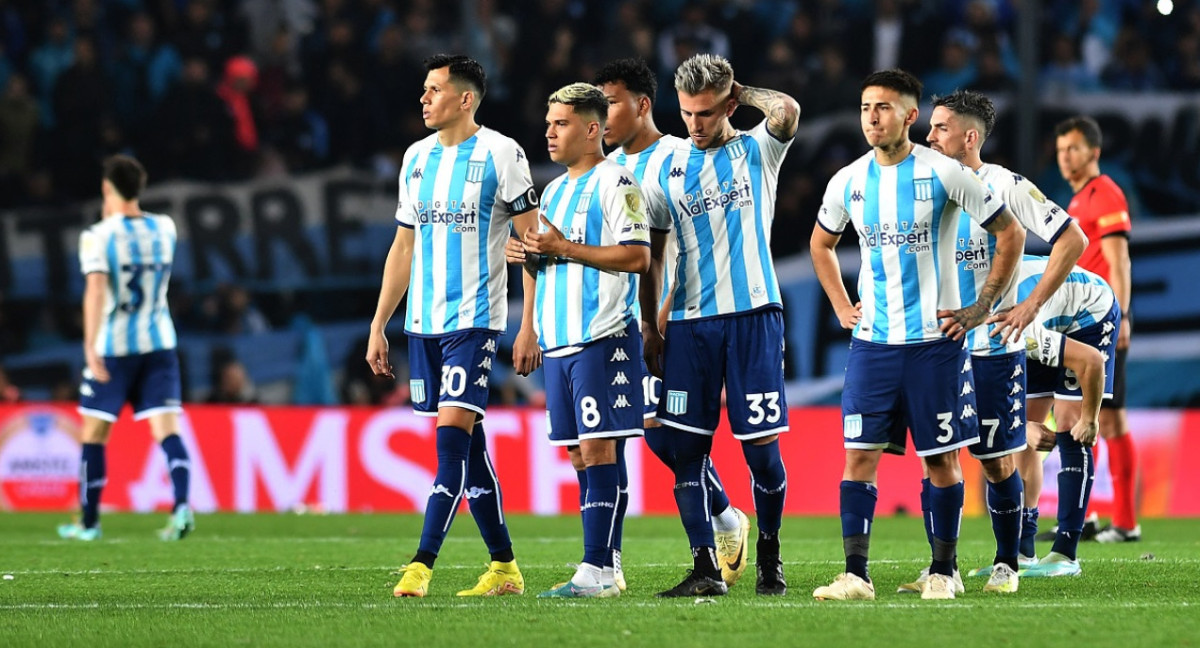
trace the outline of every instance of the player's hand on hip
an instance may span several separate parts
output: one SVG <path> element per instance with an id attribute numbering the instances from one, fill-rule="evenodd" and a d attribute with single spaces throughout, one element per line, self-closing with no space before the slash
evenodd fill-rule
<path id="1" fill-rule="evenodd" d="M 664 339 L 660 330 L 643 324 L 642 328 L 643 350 L 644 359 L 650 373 L 655 377 L 662 378 L 664 369 L 663 364 L 663 359 Z"/>
<path id="2" fill-rule="evenodd" d="M 542 355 L 537 343 L 537 335 L 532 327 L 522 327 L 518 332 L 514 341 L 513 352 L 514 369 L 520 376 L 527 376 L 538 368 L 542 362 Z"/>
<path id="3" fill-rule="evenodd" d="M 937 312 L 937 317 L 944 320 L 940 326 L 940 330 L 948 337 L 954 340 L 961 340 L 967 332 L 975 328 L 984 322 L 987 312 L 976 304 L 956 310 L 942 310 Z"/>
<path id="4" fill-rule="evenodd" d="M 86 365 L 94 381 L 102 383 L 107 383 L 111 378 L 103 358 L 93 349 L 88 349 L 85 354 Z"/>
<path id="5" fill-rule="evenodd" d="M 1117 350 L 1124 350 L 1128 348 L 1130 340 L 1132 326 L 1130 318 L 1123 318 L 1121 323 L 1117 340 Z"/>
<path id="6" fill-rule="evenodd" d="M 852 329 L 860 323 L 862 318 L 862 301 L 855 303 L 852 307 L 839 309 L 835 312 L 843 329 Z"/>
<path id="7" fill-rule="evenodd" d="M 1072 427 L 1070 433 L 1072 438 L 1081 444 L 1088 447 L 1094 446 L 1098 433 L 1098 421 L 1089 421 L 1081 420 Z"/>
<path id="8" fill-rule="evenodd" d="M 373 373 L 378 376 L 383 376 L 394 379 L 394 375 L 392 369 L 389 358 L 389 344 L 384 334 L 372 332 L 369 337 L 367 354 L 365 358 Z"/>
<path id="9" fill-rule="evenodd" d="M 1048 451 L 1053 450 L 1056 444 L 1055 432 L 1039 422 L 1029 421 L 1026 426 L 1027 444 L 1038 451 Z"/>
<path id="10" fill-rule="evenodd" d="M 562 232 L 546 219 L 544 215 L 539 214 L 539 221 L 545 229 L 540 232 L 529 230 L 526 234 L 524 242 L 526 251 L 553 257 L 560 256 L 564 250 L 566 239 Z"/>
<path id="11" fill-rule="evenodd" d="M 992 333 L 992 337 L 998 337 L 1002 343 L 1006 343 L 1017 341 L 1026 327 L 1033 322 L 1038 309 L 1031 303 L 1024 301 L 1010 309 L 996 313 L 986 319 L 984 324 L 997 324 L 995 331 Z"/>

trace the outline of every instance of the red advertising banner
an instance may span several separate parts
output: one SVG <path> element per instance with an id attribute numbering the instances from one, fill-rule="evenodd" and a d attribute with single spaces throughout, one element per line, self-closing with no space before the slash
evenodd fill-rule
<path id="1" fill-rule="evenodd" d="M 186 409 L 181 433 L 192 457 L 191 500 L 197 511 L 280 511 L 303 506 L 332 512 L 361 511 L 409 512 L 422 510 L 435 472 L 435 421 L 402 409 L 191 406 Z M 66 510 L 74 507 L 79 456 L 79 418 L 70 404 L 0 405 L 0 510 Z M 566 453 L 545 441 L 545 411 L 529 409 L 492 409 L 485 422 L 493 461 L 503 486 L 507 511 L 543 514 L 576 513 L 578 505 L 576 479 Z M 1142 514 L 1152 516 L 1200 515 L 1200 473 L 1183 469 L 1200 461 L 1200 411 L 1133 411 L 1129 419 L 1139 442 Z M 836 408 L 795 408 L 790 411 L 792 430 L 780 438 L 789 480 L 787 514 L 837 515 L 843 458 L 840 415 Z M 163 452 L 152 441 L 147 424 L 132 421 L 127 411 L 117 424 L 108 448 L 108 484 L 103 495 L 106 509 L 148 511 L 166 509 L 173 500 Z M 672 477 L 640 440 L 628 444 L 631 514 L 674 514 Z M 879 513 L 919 511 L 919 463 L 911 456 L 886 456 L 881 463 Z M 713 458 L 733 502 L 752 509 L 748 475 L 739 446 L 725 428 L 719 429 Z M 968 489 L 966 514 L 983 514 L 982 478 L 977 463 L 964 455 L 963 463 Z M 1093 501 L 1102 507 L 1112 498 L 1105 453 L 1100 449 Z M 1053 511 L 1055 462 L 1053 454 L 1048 462 L 1044 511 Z"/>

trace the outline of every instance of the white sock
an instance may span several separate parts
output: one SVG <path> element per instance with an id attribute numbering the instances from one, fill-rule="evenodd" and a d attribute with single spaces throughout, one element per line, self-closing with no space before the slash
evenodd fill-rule
<path id="1" fill-rule="evenodd" d="M 740 529 L 740 518 L 735 512 L 734 507 L 730 506 L 723 511 L 712 518 L 713 531 L 727 533 L 736 531 Z"/>
<path id="2" fill-rule="evenodd" d="M 601 585 L 606 588 L 611 587 L 615 585 L 614 572 L 614 568 L 606 565 L 602 570 L 600 578 Z"/>
<path id="3" fill-rule="evenodd" d="M 570 581 L 575 585 L 581 587 L 593 587 L 602 585 L 602 569 L 600 567 L 586 563 L 581 563 Z"/>

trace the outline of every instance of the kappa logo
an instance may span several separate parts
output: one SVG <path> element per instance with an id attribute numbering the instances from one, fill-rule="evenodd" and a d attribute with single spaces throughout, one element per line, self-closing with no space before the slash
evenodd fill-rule
<path id="1" fill-rule="evenodd" d="M 970 394 L 974 392 L 971 382 L 965 382 L 963 385 L 962 390 L 960 394 L 961 396 L 965 396 Z"/>
<path id="2" fill-rule="evenodd" d="M 490 371 L 492 368 L 492 358 L 489 356 L 484 358 L 478 367 Z"/>
<path id="3" fill-rule="evenodd" d="M 1014 369 L 1011 375 L 1010 374 L 1010 379 L 1014 379 L 1024 374 L 1024 370 L 1022 366 L 1018 365 Z"/>
<path id="4" fill-rule="evenodd" d="M 423 173 L 420 168 L 416 168 L 411 172 L 410 178 L 415 180 L 423 178 Z"/>
<path id="5" fill-rule="evenodd" d="M 617 185 L 618 187 L 623 186 L 631 186 L 633 183 L 631 179 L 627 176 L 620 176 Z"/>
<path id="6" fill-rule="evenodd" d="M 962 412 L 960 416 L 960 420 L 970 418 L 976 416 L 976 410 L 970 404 L 964 405 L 964 407 Z"/>
<path id="7" fill-rule="evenodd" d="M 1100 352 L 1103 359 L 1106 363 L 1108 362 L 1110 355 L 1106 352 L 1108 351 L 1101 350 Z"/>
<path id="8" fill-rule="evenodd" d="M 669 174 L 668 174 L 670 178 L 677 178 L 681 177 L 685 175 L 685 173 L 682 169 L 678 167 L 673 167 Z"/>
<path id="9" fill-rule="evenodd" d="M 1009 412 L 1016 412 L 1022 410 L 1023 408 L 1022 404 L 1020 400 L 1015 400 Z"/>
<path id="10" fill-rule="evenodd" d="M 495 491 L 479 487 L 473 486 L 465 491 L 464 495 L 467 500 L 476 499 L 485 495 L 491 494 Z"/>
<path id="11" fill-rule="evenodd" d="M 495 353 L 497 349 L 496 340 L 490 337 L 481 348 L 483 350 L 488 352 Z"/>
<path id="12" fill-rule="evenodd" d="M 1024 391 L 1019 383 L 1014 383 L 1010 389 L 1009 396 L 1014 396 Z"/>
<path id="13" fill-rule="evenodd" d="M 666 398 L 666 412 L 673 415 L 681 415 L 687 413 L 688 399 L 688 394 L 686 391 L 674 390 L 668 390 Z"/>
<path id="14" fill-rule="evenodd" d="M 1016 417 L 1010 426 L 1010 430 L 1019 429 L 1023 425 L 1023 421 L 1020 417 Z"/>
<path id="15" fill-rule="evenodd" d="M 1102 325 L 1102 334 L 1109 334 L 1115 330 L 1114 324 L 1110 321 L 1105 321 Z"/>
<path id="16" fill-rule="evenodd" d="M 851 202 L 862 202 L 864 199 L 863 193 L 858 190 L 854 190 L 851 195 Z"/>
<path id="17" fill-rule="evenodd" d="M 962 369 L 960 373 L 967 373 L 972 371 L 972 366 L 970 356 L 965 361 Z"/>
<path id="18" fill-rule="evenodd" d="M 412 403 L 424 403 L 426 400 L 425 381 L 422 379 L 417 379 L 415 380 L 410 380 L 410 392 Z"/>
<path id="19" fill-rule="evenodd" d="M 82 396 L 89 397 L 94 397 L 95 393 L 94 390 L 88 382 L 81 382 L 79 392 Z"/>
<path id="20" fill-rule="evenodd" d="M 1105 334 L 1101 339 L 1098 346 L 1110 346 L 1112 343 L 1111 334 Z"/>
<path id="21" fill-rule="evenodd" d="M 613 408 L 616 409 L 627 408 L 631 406 L 625 394 L 620 394 L 616 400 L 613 404 Z"/>
<path id="22" fill-rule="evenodd" d="M 626 385 L 630 384 L 625 372 L 621 371 L 616 375 L 611 384 L 615 386 L 618 385 Z"/>
<path id="23" fill-rule="evenodd" d="M 618 348 L 614 353 L 608 362 L 626 362 L 630 360 L 629 356 L 627 354 L 623 348 Z"/>
<path id="24" fill-rule="evenodd" d="M 861 437 L 862 433 L 862 418 L 860 414 L 845 416 L 843 422 L 843 434 L 845 439 L 855 439 Z"/>
<path id="25" fill-rule="evenodd" d="M 454 498 L 456 495 L 450 491 L 447 487 L 441 484 L 435 484 L 431 490 L 430 495 L 442 494 L 448 497 Z"/>
<path id="26" fill-rule="evenodd" d="M 474 383 L 475 386 L 486 389 L 488 386 L 488 375 L 481 375 Z"/>
<path id="27" fill-rule="evenodd" d="M 525 159 L 525 155 L 522 148 L 518 147 L 516 150 L 516 160 L 519 162 Z"/>

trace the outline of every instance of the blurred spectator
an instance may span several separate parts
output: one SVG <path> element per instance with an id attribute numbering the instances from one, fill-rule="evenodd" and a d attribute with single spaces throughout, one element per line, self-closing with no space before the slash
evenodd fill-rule
<path id="1" fill-rule="evenodd" d="M 1148 45 L 1135 28 L 1127 27 L 1120 32 L 1109 63 L 1101 74 L 1101 81 L 1108 88 L 1121 91 L 1142 92 L 1160 90 L 1165 87 L 1165 80 L 1161 72 L 1151 59 Z"/>
<path id="2" fill-rule="evenodd" d="M 767 47 L 764 64 L 758 67 L 751 78 L 751 85 L 775 89 L 795 96 L 805 96 L 804 90 L 808 83 L 808 70 L 796 58 L 794 53 L 786 40 L 782 38 L 778 38 Z"/>
<path id="3" fill-rule="evenodd" d="M 226 175 L 228 162 L 234 142 L 232 120 L 226 106 L 211 84 L 209 68 L 203 57 L 195 56 L 185 60 L 180 82 L 171 89 L 159 106 L 155 118 L 156 141 L 153 146 L 158 152 L 153 166 L 156 174 L 163 178 L 184 177 L 206 180 L 218 180 Z"/>
<path id="4" fill-rule="evenodd" d="M 301 172 L 314 170 L 324 163 L 329 154 L 329 130 L 324 118 L 309 105 L 308 91 L 301 83 L 295 82 L 288 87 L 284 97 L 282 114 L 275 120 L 268 135 L 270 143 L 275 150 L 282 158 L 287 170 L 291 172 Z"/>
<path id="5" fill-rule="evenodd" d="M 966 89 L 972 87 L 976 77 L 976 67 L 971 63 L 969 44 L 961 33 L 951 33 L 942 47 L 941 65 L 923 77 L 925 96 L 941 96 L 949 94 L 958 89 Z"/>
<path id="6" fill-rule="evenodd" d="M 89 37 L 81 36 L 74 41 L 74 64 L 59 77 L 53 93 L 53 103 L 58 125 L 54 132 L 53 164 L 56 186 L 66 197 L 77 199 L 93 196 L 100 182 L 100 171 L 96 162 L 101 156 L 101 131 L 103 120 L 110 113 L 109 84 L 98 61 L 93 40 Z"/>
<path id="7" fill-rule="evenodd" d="M 1013 92 L 1016 88 L 1016 79 L 1008 73 L 999 51 L 993 47 L 984 47 L 978 54 L 978 71 L 976 79 L 972 86 L 974 90 L 993 93 Z"/>
<path id="8" fill-rule="evenodd" d="M 1118 7 L 1113 3 L 1106 3 L 1101 0 L 1073 0 L 1068 2 L 1057 2 L 1059 9 L 1050 12 L 1051 24 L 1060 26 L 1062 30 L 1080 44 L 1083 62 L 1089 73 L 1098 77 L 1109 62 L 1112 48 L 1117 36 L 1121 21 Z"/>
<path id="9" fill-rule="evenodd" d="M 225 102 L 228 113 L 232 119 L 235 147 L 237 158 L 233 162 L 237 165 L 236 176 L 248 176 L 253 170 L 259 148 L 259 132 L 257 108 L 252 94 L 257 86 L 258 78 L 257 66 L 249 57 L 237 56 L 230 59 L 226 64 L 224 76 L 217 88 L 217 95 Z"/>
<path id="10" fill-rule="evenodd" d="M 66 21 L 60 17 L 55 17 L 47 24 L 45 41 L 32 51 L 29 62 L 29 68 L 41 106 L 43 124 L 50 128 L 56 124 L 53 97 L 58 78 L 74 63 L 75 55 L 74 43 L 69 33 Z"/>
<path id="11" fill-rule="evenodd" d="M 605 33 L 600 52 L 600 57 L 604 62 L 628 57 L 636 57 L 648 62 L 653 62 L 656 56 L 655 45 L 655 34 L 639 3 L 631 0 L 626 0 L 617 7 L 614 26 Z"/>
<path id="12" fill-rule="evenodd" d="M 1200 90 L 1200 33 L 1192 32 L 1181 37 L 1176 46 L 1177 56 L 1171 61 L 1168 71 L 1172 88 L 1178 90 L 1193 91 Z"/>
<path id="13" fill-rule="evenodd" d="M 1068 35 L 1060 33 L 1054 36 L 1050 47 L 1049 60 L 1042 69 L 1040 81 L 1044 93 L 1055 96 L 1063 95 L 1074 92 L 1090 92 L 1099 88 L 1098 78 L 1080 60 L 1075 42 Z"/>
<path id="14" fill-rule="evenodd" d="M 6 205 L 22 201 L 26 192 L 26 180 L 32 169 L 34 146 L 36 141 L 39 117 L 37 103 L 30 94 L 26 78 L 20 74 L 11 75 L 0 99 L 0 197 L 0 204 Z"/>
<path id="15" fill-rule="evenodd" d="M 217 287 L 217 330 L 221 333 L 230 335 L 259 334 L 271 330 L 271 326 L 268 320 L 252 302 L 250 293 L 242 286 L 231 284 L 223 284 Z"/>
<path id="16" fill-rule="evenodd" d="M 241 50 L 243 36 L 232 21 L 226 20 L 224 14 L 214 8 L 214 0 L 189 0 L 184 11 L 182 24 L 173 36 L 173 41 L 182 58 L 199 57 L 205 61 L 209 70 L 219 70 L 232 53 Z"/>
<path id="17" fill-rule="evenodd" d="M 811 117 L 815 117 L 837 112 L 850 113 L 858 105 L 861 94 L 860 79 L 849 77 L 841 48 L 831 44 L 821 48 L 819 60 L 820 66 L 813 76 L 809 87 L 815 90 L 800 96 L 806 97 L 801 105 L 802 113 Z"/>
<path id="18" fill-rule="evenodd" d="M 211 404 L 256 404 L 258 400 L 255 387 L 247 374 L 245 366 L 235 358 L 229 357 L 218 364 L 214 376 L 214 385 L 206 401 Z"/>
<path id="19" fill-rule="evenodd" d="M 317 3 L 312 0 L 244 0 L 238 10 L 238 16 L 244 21 L 249 49 L 254 55 L 263 56 L 269 54 L 275 37 L 281 29 L 302 38 L 312 32 L 319 15 Z"/>
<path id="20" fill-rule="evenodd" d="M 397 380 L 375 375 L 365 360 L 367 354 L 368 336 L 363 336 L 351 348 L 343 362 L 340 396 L 342 403 L 350 405 L 378 405 L 397 406 L 407 403 L 410 397 L 409 386 L 406 380 Z M 401 350 L 404 346 L 404 337 L 392 340 L 393 375 L 408 375 L 405 356 Z"/>
<path id="21" fill-rule="evenodd" d="M 713 54 L 728 58 L 730 54 L 729 39 L 725 32 L 710 24 L 706 6 L 699 2 L 693 1 L 684 6 L 677 22 L 662 31 L 658 40 L 658 58 L 662 71 L 673 74 L 676 67 L 693 53 L 702 52 Z"/>
<path id="22" fill-rule="evenodd" d="M 21 397 L 20 389 L 17 386 L 10 382 L 7 374 L 2 366 L 0 366 L 0 403 L 14 403 L 19 401 Z"/>
<path id="23" fill-rule="evenodd" d="M 132 134 L 137 135 L 139 126 L 147 122 L 154 113 L 155 108 L 179 76 L 182 63 L 178 53 L 171 45 L 157 42 L 154 24 L 149 15 L 140 12 L 129 19 L 128 37 L 113 67 L 113 106 L 122 126 Z M 142 136 L 152 138 L 156 136 L 153 132 L 145 132 Z"/>

